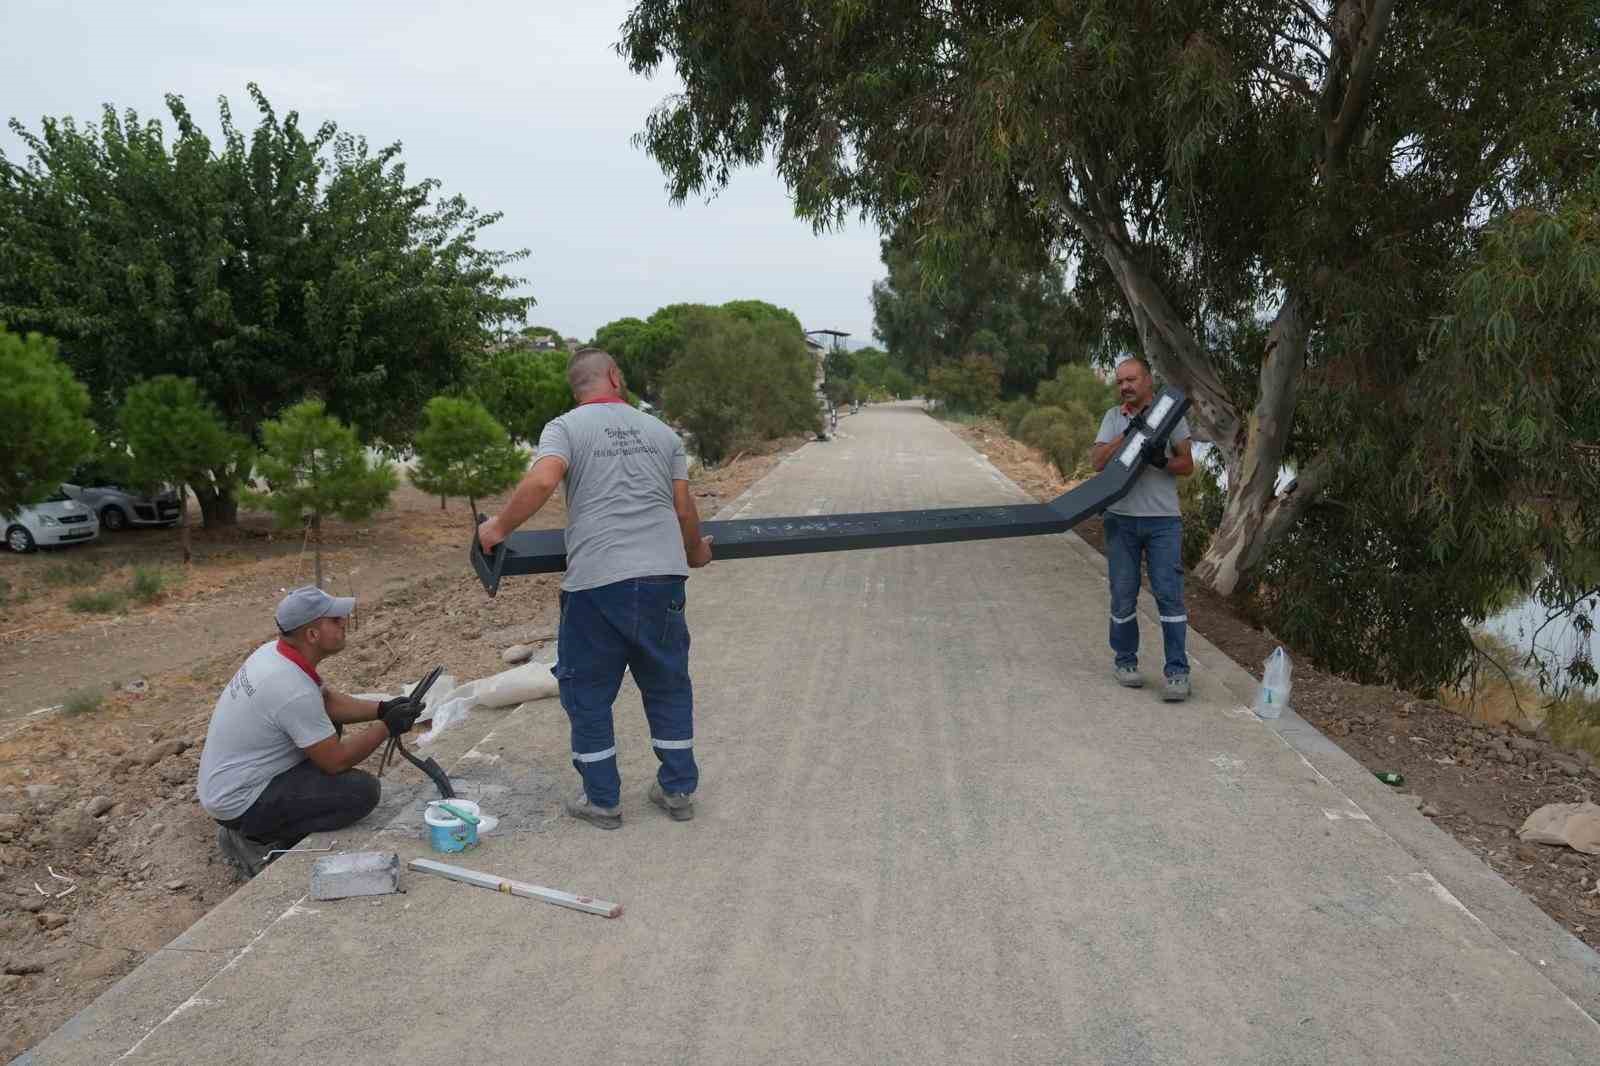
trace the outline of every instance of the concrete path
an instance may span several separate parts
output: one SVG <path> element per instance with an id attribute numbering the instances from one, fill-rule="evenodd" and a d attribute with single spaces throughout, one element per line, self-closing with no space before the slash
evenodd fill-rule
<path id="1" fill-rule="evenodd" d="M 1593 1063 L 1600 1060 L 1600 960 L 1292 715 L 1270 728 L 1248 713 L 1250 678 L 1194 636 L 1195 699 L 1180 707 L 1109 678 L 1103 564 L 1076 536 L 718 564 L 690 580 L 703 793 L 695 822 L 672 823 L 643 799 L 654 761 L 632 685 L 618 702 L 625 826 L 611 834 L 557 816 L 556 795 L 573 787 L 564 715 L 551 700 L 477 719 L 446 755 L 470 791 L 510 822 L 460 864 L 623 903 L 627 913 L 612 921 L 409 873 L 404 896 L 321 904 L 305 899 L 307 859 L 285 858 L 36 1049 L 30 1063 L 342 1062 L 763 1063 Z M 910 407 L 884 407 L 841 421 L 839 440 L 806 446 L 727 512 L 751 516 L 1004 502 L 1022 494 L 941 426 Z M 391 797 L 374 832 L 338 834 L 340 847 L 381 846 L 423 856 L 417 793 Z"/>

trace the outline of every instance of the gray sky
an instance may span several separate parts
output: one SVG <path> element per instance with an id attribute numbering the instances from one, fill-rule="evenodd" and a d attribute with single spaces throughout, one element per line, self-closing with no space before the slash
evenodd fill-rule
<path id="1" fill-rule="evenodd" d="M 389 0 L 277 0 L 270 4 L 224 0 L 0 0 L 9 48 L 0 69 L 0 114 L 36 129 L 41 115 L 97 119 L 103 102 L 164 119 L 163 92 L 179 92 L 197 117 L 215 130 L 215 97 L 227 94 L 241 126 L 254 124 L 245 84 L 256 80 L 279 113 L 298 110 L 307 129 L 328 118 L 377 146 L 400 140 L 410 178 L 433 177 L 480 209 L 505 212 L 485 242 L 497 247 L 533 249 L 517 270 L 538 302 L 529 320 L 586 339 L 604 322 L 627 315 L 645 316 L 663 304 L 757 298 L 791 308 L 807 327 L 852 331 L 852 343 L 871 342 L 870 284 L 883 274 L 876 231 L 860 225 L 819 237 L 794 217 L 787 191 L 771 170 L 746 170 L 712 203 L 668 204 L 660 169 L 629 141 L 653 106 L 678 85 L 670 71 L 649 80 L 632 75 L 612 49 L 628 3 L 543 0 Z M 0 146 L 13 161 L 22 161 L 20 141 L 0 129 Z"/>

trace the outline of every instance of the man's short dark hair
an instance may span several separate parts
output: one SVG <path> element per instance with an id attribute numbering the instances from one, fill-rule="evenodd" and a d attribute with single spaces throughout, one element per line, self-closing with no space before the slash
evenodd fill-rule
<path id="1" fill-rule="evenodd" d="M 569 387 L 575 394 L 587 391 L 602 383 L 610 369 L 617 365 L 613 357 L 603 349 L 595 347 L 584 347 L 577 350 L 569 360 L 567 371 Z"/>

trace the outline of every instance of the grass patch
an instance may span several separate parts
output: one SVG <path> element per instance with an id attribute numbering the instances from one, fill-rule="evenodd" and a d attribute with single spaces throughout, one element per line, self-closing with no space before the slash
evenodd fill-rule
<path id="1" fill-rule="evenodd" d="M 68 602 L 69 610 L 81 613 L 112 613 L 122 610 L 126 604 L 126 597 L 123 592 L 114 590 L 100 590 L 75 594 Z"/>
<path id="2" fill-rule="evenodd" d="M 87 714 L 99 709 L 103 703 L 104 695 L 101 691 L 94 689 L 82 689 L 68 695 L 63 704 L 63 714 L 74 716 Z"/>
<path id="3" fill-rule="evenodd" d="M 101 571 L 97 564 L 82 560 L 75 560 L 66 562 L 54 563 L 44 569 L 43 578 L 45 584 L 52 586 L 82 585 L 92 583 L 98 579 Z"/>
<path id="4" fill-rule="evenodd" d="M 128 596 L 136 602 L 142 604 L 152 604 L 158 600 L 169 583 L 169 576 L 162 570 L 143 567 L 136 567 L 128 588 Z"/>

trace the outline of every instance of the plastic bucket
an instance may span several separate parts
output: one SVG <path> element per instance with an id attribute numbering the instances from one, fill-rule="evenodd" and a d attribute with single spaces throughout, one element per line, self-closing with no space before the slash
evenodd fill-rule
<path id="1" fill-rule="evenodd" d="M 430 843 L 434 851 L 444 853 L 460 852 L 478 843 L 478 827 L 453 816 L 434 803 L 430 803 L 425 810 L 424 817 L 429 830 Z M 451 804 L 476 816 L 480 816 L 480 808 L 476 802 L 460 799 L 451 799 Z"/>

